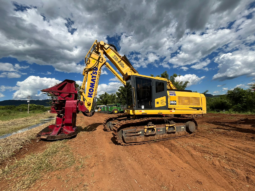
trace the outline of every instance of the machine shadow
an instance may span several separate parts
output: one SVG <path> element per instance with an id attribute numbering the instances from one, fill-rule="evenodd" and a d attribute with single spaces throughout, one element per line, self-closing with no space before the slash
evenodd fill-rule
<path id="1" fill-rule="evenodd" d="M 76 132 L 77 130 L 77 133 L 84 132 L 88 131 L 86 132 L 95 131 L 96 130 L 98 126 L 102 125 L 104 123 L 96 123 L 89 125 L 85 127 L 79 126 L 75 127 L 77 128 Z"/>
<path id="2" fill-rule="evenodd" d="M 116 145 L 119 145 L 118 141 L 117 143 L 115 136 L 114 138 L 114 133 L 113 136 L 111 139 L 112 143 Z"/>

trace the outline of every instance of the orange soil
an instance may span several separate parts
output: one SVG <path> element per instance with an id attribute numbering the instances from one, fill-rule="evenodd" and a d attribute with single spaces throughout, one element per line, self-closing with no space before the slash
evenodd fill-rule
<path id="1" fill-rule="evenodd" d="M 37 181 L 31 190 L 106 190 L 170 190 L 255 190 L 255 115 L 249 115 L 206 114 L 203 118 L 198 118 L 199 130 L 194 136 L 140 145 L 123 147 L 119 145 L 115 145 L 112 140 L 112 133 L 103 131 L 102 123 L 109 114 L 103 114 L 97 113 L 92 117 L 85 117 L 79 114 L 77 120 L 77 126 L 85 127 L 89 130 L 80 132 L 77 137 L 66 142 L 70 147 L 76 159 L 76 164 L 67 169 L 48 173 L 39 181 Z M 6 180 L 0 180 L 0 190 L 6 189 Z M 36 153 L 35 147 L 31 145 L 26 148 Z M 45 146 L 40 147 L 36 144 L 38 149 L 45 149 Z M 42 141 L 38 144 L 46 145 Z M 52 144 L 50 141 L 46 144 Z"/>

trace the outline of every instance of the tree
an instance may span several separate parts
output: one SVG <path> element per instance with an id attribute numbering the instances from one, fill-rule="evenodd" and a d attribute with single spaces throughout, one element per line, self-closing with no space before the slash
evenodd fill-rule
<path id="1" fill-rule="evenodd" d="M 78 98 L 76 99 L 80 100 L 81 98 L 81 92 L 79 91 L 81 87 L 81 86 L 76 83 L 75 82 L 75 86 L 78 92 Z"/>
<path id="2" fill-rule="evenodd" d="M 238 87 L 233 90 L 229 90 L 227 93 L 227 97 L 229 100 L 232 106 L 232 108 L 234 111 L 241 112 L 254 111 L 255 109 L 255 99 L 254 101 L 255 92 L 252 92 L 251 89 L 249 89 L 245 90 L 239 87 Z"/>
<path id="3" fill-rule="evenodd" d="M 126 85 L 127 86 L 120 86 L 117 92 L 116 91 L 117 98 L 117 102 L 123 104 L 121 105 L 126 105 L 127 103 L 128 95 L 129 95 L 128 93 L 130 92 L 131 86 L 128 82 Z"/>
<path id="4" fill-rule="evenodd" d="M 252 84 L 249 84 L 251 90 L 254 91 L 255 91 L 255 83 L 250 83 Z"/>
<path id="5" fill-rule="evenodd" d="M 98 104 L 102 104 L 107 105 L 109 102 L 109 95 L 106 91 L 104 94 L 99 95 L 98 102 Z"/>
<path id="6" fill-rule="evenodd" d="M 172 76 L 169 77 L 169 73 L 168 75 L 167 71 L 164 72 L 160 75 L 162 76 L 160 77 L 165 78 L 169 80 L 170 80 L 177 89 L 178 90 L 185 90 L 189 82 L 188 81 L 182 82 L 184 81 L 176 81 L 176 78 L 179 76 L 181 76 L 174 73 Z M 153 76 L 152 74 L 151 76 Z"/>
<path id="7" fill-rule="evenodd" d="M 116 104 L 117 100 L 116 94 L 112 93 L 114 94 L 109 94 L 108 99 L 108 104 Z"/>
<path id="8" fill-rule="evenodd" d="M 98 100 L 97 98 L 97 103 L 98 105 L 103 104 L 103 105 L 112 104 L 116 104 L 117 100 L 116 94 L 112 93 L 114 94 L 109 94 L 106 92 L 103 94 L 99 95 Z"/>
<path id="9" fill-rule="evenodd" d="M 206 92 L 210 91 L 208 90 L 205 91 L 201 94 L 205 94 L 204 95 L 208 93 Z"/>

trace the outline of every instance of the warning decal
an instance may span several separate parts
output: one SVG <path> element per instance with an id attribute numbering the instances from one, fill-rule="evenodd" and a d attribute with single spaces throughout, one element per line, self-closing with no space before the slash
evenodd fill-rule
<path id="1" fill-rule="evenodd" d="M 176 101 L 170 101 L 170 105 L 176 105 Z"/>
<path id="2" fill-rule="evenodd" d="M 169 91 L 169 96 L 176 96 L 176 95 L 174 91 Z"/>

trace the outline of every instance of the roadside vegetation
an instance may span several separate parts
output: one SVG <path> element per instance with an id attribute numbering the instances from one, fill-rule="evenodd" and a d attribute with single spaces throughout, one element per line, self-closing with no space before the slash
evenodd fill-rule
<path id="1" fill-rule="evenodd" d="M 10 181 L 10 185 L 8 186 L 10 190 L 21 190 L 30 188 L 37 180 L 42 178 L 45 174 L 45 173 L 54 171 L 67 168 L 71 166 L 75 163 L 75 159 L 72 152 L 67 144 L 64 143 L 67 141 L 58 141 L 51 144 L 49 144 L 47 148 L 42 153 L 31 154 L 9 166 L 7 166 L 3 169 L 0 169 L 0 177 Z"/>
<path id="2" fill-rule="evenodd" d="M 1 121 L 5 121 L 13 119 L 21 118 L 35 115 L 39 113 L 43 113 L 49 110 L 51 108 L 40 105 L 30 104 L 29 107 L 29 114 L 28 111 L 28 105 L 26 104 L 22 104 L 18 106 L 11 105 L 9 106 L 0 106 L 0 119 Z"/>
<path id="3" fill-rule="evenodd" d="M 27 110 L 27 105 L 13 106 L 0 106 L 0 136 L 6 134 L 11 133 L 30 126 L 41 123 L 41 121 L 47 118 L 52 118 L 53 120 L 55 115 L 47 112 L 49 108 L 43 107 L 45 106 L 31 104 L 30 107 L 30 111 L 28 115 Z"/>
<path id="4" fill-rule="evenodd" d="M 17 151 L 22 148 L 25 144 L 30 143 L 31 140 L 36 138 L 37 133 L 39 132 L 46 127 L 53 123 L 53 121 L 51 121 L 44 124 L 27 131 L 21 133 L 15 134 L 6 138 L 0 139 L 0 163 L 6 159 L 7 158 L 13 155 Z"/>

